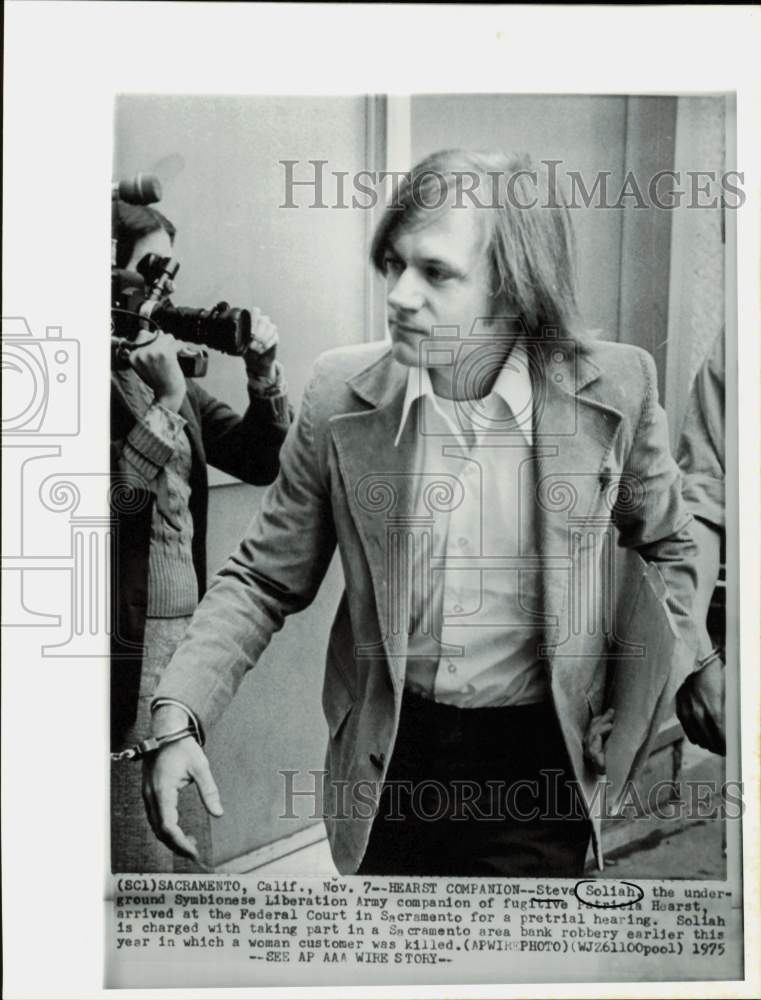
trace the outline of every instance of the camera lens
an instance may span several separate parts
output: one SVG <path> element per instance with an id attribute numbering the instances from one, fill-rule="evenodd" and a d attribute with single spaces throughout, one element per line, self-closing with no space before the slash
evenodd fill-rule
<path id="1" fill-rule="evenodd" d="M 176 307 L 169 303 L 163 303 L 151 313 L 152 318 L 162 330 L 190 343 L 200 344 L 230 355 L 243 355 L 250 341 L 251 329 L 251 314 L 247 309 L 229 308 L 225 302 L 211 310 L 197 309 L 186 307 Z"/>

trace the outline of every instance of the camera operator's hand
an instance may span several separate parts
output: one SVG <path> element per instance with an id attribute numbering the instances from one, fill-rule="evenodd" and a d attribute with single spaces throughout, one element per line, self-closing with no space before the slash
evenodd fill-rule
<path id="1" fill-rule="evenodd" d="M 139 376 L 154 392 L 156 402 L 175 412 L 179 411 L 186 393 L 186 384 L 177 356 L 179 344 L 171 335 L 160 332 L 155 336 L 145 331 L 146 344 L 132 351 L 129 356 L 130 364 Z"/>
<path id="2" fill-rule="evenodd" d="M 247 373 L 257 378 L 265 379 L 271 377 L 277 346 L 279 340 L 277 328 L 267 315 L 262 314 L 258 308 L 251 309 L 252 325 L 251 340 L 244 356 Z"/>

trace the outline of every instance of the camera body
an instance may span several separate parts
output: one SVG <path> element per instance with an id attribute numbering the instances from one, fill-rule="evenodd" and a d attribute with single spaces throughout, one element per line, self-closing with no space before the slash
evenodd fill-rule
<path id="1" fill-rule="evenodd" d="M 162 331 L 197 347 L 178 352 L 178 359 L 185 376 L 200 377 L 206 373 L 208 362 L 207 347 L 232 355 L 244 355 L 251 338 L 251 315 L 248 310 L 234 307 L 223 301 L 208 309 L 175 306 L 168 297 L 180 267 L 178 259 L 149 253 L 138 262 L 136 272 L 112 266 L 111 285 L 111 346 L 112 368 L 119 369 L 129 367 L 129 354 L 138 347 L 137 337 L 146 330 L 157 334 Z M 139 345 L 150 342 L 143 336 Z"/>
<path id="2" fill-rule="evenodd" d="M 24 317 L 9 317 L 2 320 L 2 366 L 5 373 L 13 372 L 13 392 L 8 385 L 3 404 L 2 435 L 41 435 L 70 436 L 78 434 L 80 429 L 79 384 L 79 343 L 75 340 L 62 338 L 60 327 L 46 327 L 45 338 L 36 338 Z"/>

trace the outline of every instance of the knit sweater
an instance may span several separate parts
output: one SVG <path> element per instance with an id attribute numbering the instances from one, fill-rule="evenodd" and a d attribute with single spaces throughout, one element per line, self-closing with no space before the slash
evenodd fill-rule
<path id="1" fill-rule="evenodd" d="M 154 618 L 173 618 L 192 614 L 198 602 L 198 584 L 192 556 L 193 522 L 189 507 L 191 455 L 190 445 L 184 430 L 186 422 L 184 418 L 155 401 L 153 392 L 131 368 L 119 373 L 119 381 L 131 408 L 139 419 L 124 449 L 123 460 L 148 479 L 156 496 L 152 514 L 147 603 L 147 616 Z M 151 465 L 161 465 L 158 474 L 151 476 Z"/>

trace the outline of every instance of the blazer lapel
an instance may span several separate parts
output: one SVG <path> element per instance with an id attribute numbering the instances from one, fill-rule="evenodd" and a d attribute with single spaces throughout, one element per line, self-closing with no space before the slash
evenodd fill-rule
<path id="1" fill-rule="evenodd" d="M 358 650 L 358 656 L 386 656 L 396 683 L 403 682 L 407 651 L 410 608 L 410 586 L 417 520 L 413 516 L 417 484 L 414 467 L 413 436 L 405 432 L 398 445 L 394 444 L 399 429 L 408 372 L 386 354 L 372 366 L 349 381 L 350 386 L 372 409 L 333 417 L 330 425 L 348 505 L 358 533 L 370 571 L 381 637 L 379 648 L 367 647 Z"/>
<path id="2" fill-rule="evenodd" d="M 594 511 L 608 485 L 604 469 L 622 417 L 619 411 L 584 394 L 600 376 L 600 369 L 587 358 L 582 349 L 571 350 L 565 347 L 549 352 L 537 346 L 534 356 L 539 377 L 534 379 L 534 443 L 536 462 L 536 509 L 538 554 L 542 567 L 542 594 L 544 614 L 544 641 L 540 654 L 551 662 L 560 636 L 560 624 L 567 607 L 570 582 L 579 529 Z"/>
<path id="3" fill-rule="evenodd" d="M 396 445 L 408 373 L 387 354 L 348 382 L 369 409 L 332 418 L 331 429 L 346 497 L 370 570 L 383 649 L 364 650 L 364 655 L 385 654 L 397 681 L 403 680 L 408 644 L 410 578 L 413 548 L 418 538 L 414 437 L 409 427 Z M 534 447 L 536 462 L 536 501 L 537 551 L 542 567 L 542 601 L 545 620 L 542 655 L 552 660 L 566 609 L 574 555 L 575 526 L 580 527 L 591 515 L 607 485 L 605 465 L 623 414 L 585 394 L 602 373 L 581 350 L 558 349 L 548 356 L 544 346 L 527 347 L 533 357 Z"/>

